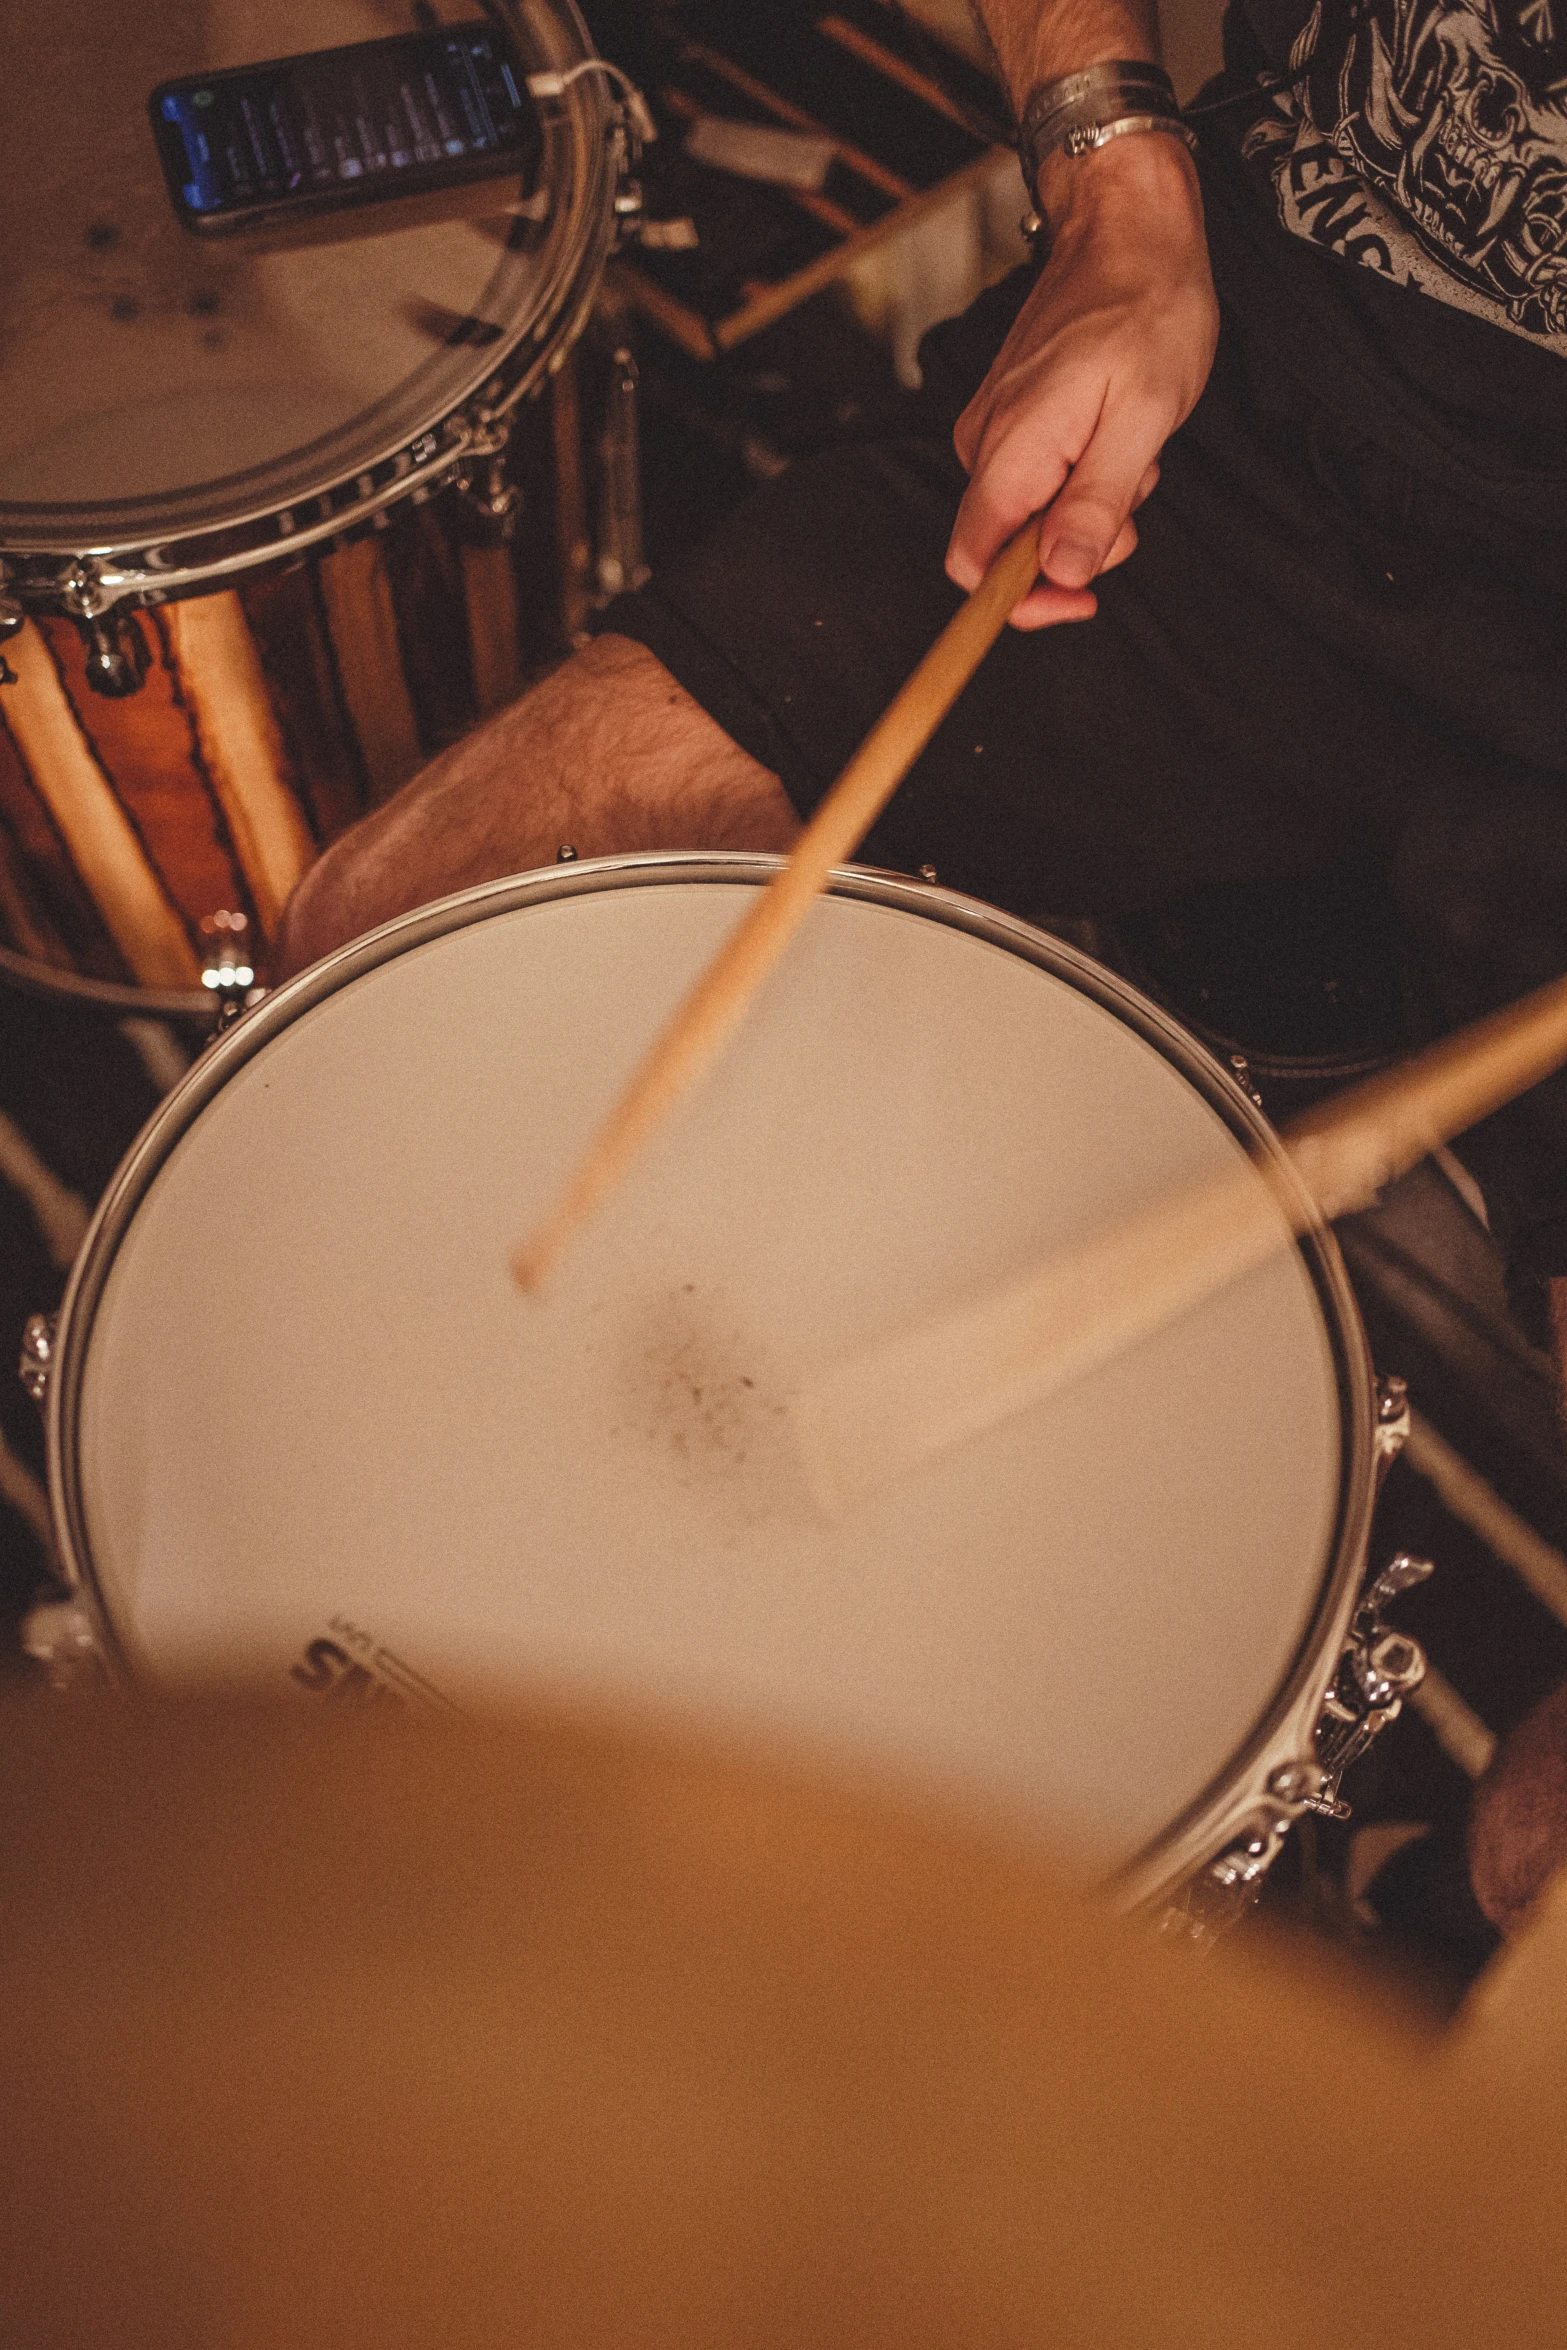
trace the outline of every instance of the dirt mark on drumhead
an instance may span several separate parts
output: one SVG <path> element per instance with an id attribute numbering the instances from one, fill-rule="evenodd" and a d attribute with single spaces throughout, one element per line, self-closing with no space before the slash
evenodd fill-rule
<path id="1" fill-rule="evenodd" d="M 722 1292 L 687 1283 L 647 1300 L 631 1318 L 617 1382 L 616 1435 L 657 1453 L 684 1490 L 704 1489 L 722 1500 L 723 1512 L 751 1524 L 805 1506 L 805 1493 L 786 1412 L 788 1391 L 764 1348 Z"/>

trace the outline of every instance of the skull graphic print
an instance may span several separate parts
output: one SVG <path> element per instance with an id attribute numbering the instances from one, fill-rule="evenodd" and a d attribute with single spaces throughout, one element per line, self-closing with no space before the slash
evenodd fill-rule
<path id="1" fill-rule="evenodd" d="M 1567 42 L 1558 41 L 1556 10 L 1567 19 L 1567 0 L 1480 0 L 1478 5 L 1443 6 L 1440 0 L 1318 0 L 1291 56 L 1292 80 L 1275 92 L 1247 135 L 1246 154 L 1270 176 L 1285 224 L 1300 235 L 1567 352 Z"/>

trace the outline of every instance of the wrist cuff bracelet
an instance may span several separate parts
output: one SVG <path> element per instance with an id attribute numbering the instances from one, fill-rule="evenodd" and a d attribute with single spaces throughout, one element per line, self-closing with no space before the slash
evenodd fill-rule
<path id="1" fill-rule="evenodd" d="M 1037 183 L 1042 164 L 1057 148 L 1074 157 L 1102 146 L 1117 137 L 1136 131 L 1157 131 L 1182 138 L 1193 149 L 1197 142 L 1181 118 L 1173 86 L 1162 68 L 1139 60 L 1113 60 L 1094 65 L 1039 87 L 1029 96 L 1022 114 L 1017 147 L 1029 196 L 1037 198 Z"/>

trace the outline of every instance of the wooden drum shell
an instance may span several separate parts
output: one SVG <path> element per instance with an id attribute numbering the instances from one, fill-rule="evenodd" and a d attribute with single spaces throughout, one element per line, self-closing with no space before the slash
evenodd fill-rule
<path id="1" fill-rule="evenodd" d="M 453 494 L 395 511 L 385 527 L 290 566 L 135 615 L 150 659 L 143 685 L 123 700 L 105 699 L 88 686 L 86 640 L 68 617 L 38 614 L 6 647 L 17 682 L 0 689 L 0 966 L 39 984 L 94 995 L 104 988 L 204 1011 L 202 923 L 220 910 L 245 914 L 263 958 L 293 885 L 324 846 L 564 652 L 583 624 L 583 541 L 574 366 L 569 359 L 543 397 L 520 412 L 507 464 L 521 495 L 521 527 L 509 545 Z"/>

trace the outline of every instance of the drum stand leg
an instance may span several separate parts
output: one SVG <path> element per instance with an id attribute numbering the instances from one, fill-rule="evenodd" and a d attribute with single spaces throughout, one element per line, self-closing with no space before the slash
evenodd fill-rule
<path id="1" fill-rule="evenodd" d="M 639 414 L 639 373 L 629 340 L 620 338 L 608 356 L 609 375 L 602 427 L 598 437 L 598 516 L 595 601 L 601 609 L 621 593 L 639 588 L 650 575 L 644 553 Z"/>

